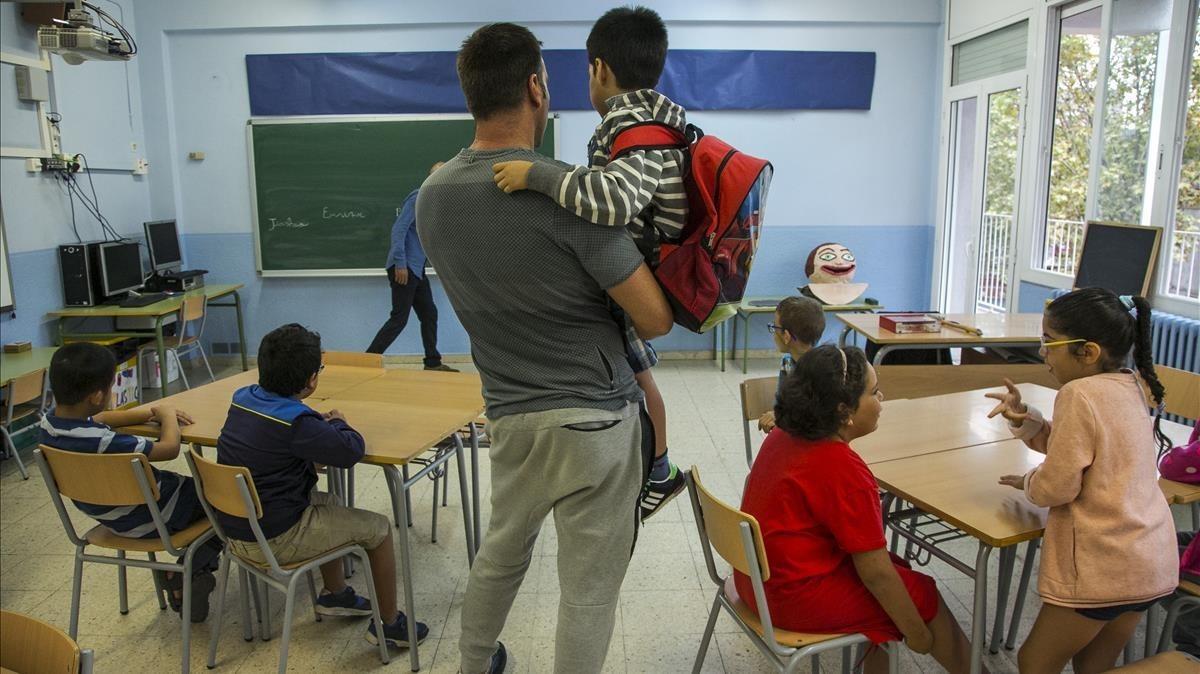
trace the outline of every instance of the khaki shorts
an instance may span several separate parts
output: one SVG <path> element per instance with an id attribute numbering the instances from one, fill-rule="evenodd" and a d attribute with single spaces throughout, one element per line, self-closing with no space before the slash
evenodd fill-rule
<path id="1" fill-rule="evenodd" d="M 390 533 L 390 522 L 385 516 L 372 512 L 340 505 L 334 496 L 326 492 L 313 491 L 309 506 L 295 525 L 280 535 L 267 541 L 280 566 L 299 563 L 318 556 L 345 545 L 358 544 L 368 551 L 377 547 L 384 542 Z M 230 550 L 240 557 L 264 565 L 268 564 L 256 542 L 230 540 Z"/>

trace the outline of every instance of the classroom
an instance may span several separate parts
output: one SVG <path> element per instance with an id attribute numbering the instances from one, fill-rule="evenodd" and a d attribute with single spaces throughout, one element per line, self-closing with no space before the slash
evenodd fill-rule
<path id="1" fill-rule="evenodd" d="M 430 1 L 0 0 L 0 672 L 280 671 L 589 672 L 1200 672 L 1200 92 L 1200 3 L 1195 0 L 856 0 Z"/>

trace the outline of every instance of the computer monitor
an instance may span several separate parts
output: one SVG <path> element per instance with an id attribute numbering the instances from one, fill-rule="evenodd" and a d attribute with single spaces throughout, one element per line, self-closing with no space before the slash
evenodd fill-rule
<path id="1" fill-rule="evenodd" d="M 145 237 L 147 242 L 152 270 L 156 272 L 177 270 L 181 267 L 182 261 L 181 250 L 175 220 L 164 220 L 144 222 Z"/>
<path id="2" fill-rule="evenodd" d="M 101 290 L 106 297 L 110 297 L 141 288 L 144 278 L 139 246 L 136 242 L 104 242 L 99 245 L 99 253 Z"/>

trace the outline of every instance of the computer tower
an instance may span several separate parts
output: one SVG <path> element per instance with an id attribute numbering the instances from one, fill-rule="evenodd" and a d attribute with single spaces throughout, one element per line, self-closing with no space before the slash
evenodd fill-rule
<path id="1" fill-rule="evenodd" d="M 91 249 L 95 243 L 79 243 L 58 246 L 64 306 L 94 306 L 99 299 L 95 290 L 94 273 Z"/>

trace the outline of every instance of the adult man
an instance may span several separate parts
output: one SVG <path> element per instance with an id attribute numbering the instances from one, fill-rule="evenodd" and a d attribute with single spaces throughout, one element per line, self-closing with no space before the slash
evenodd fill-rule
<path id="1" fill-rule="evenodd" d="M 504 672 L 508 652 L 496 641 L 529 564 L 535 539 L 547 514 L 555 513 L 561 593 L 556 640 L 555 671 L 577 673 L 596 672 L 602 667 L 614 624 L 616 603 L 636 533 L 638 496 L 653 447 L 653 434 L 640 405 L 642 395 L 625 357 L 621 331 L 608 306 L 609 297 L 628 313 L 644 339 L 666 334 L 672 323 L 671 310 L 631 238 L 623 229 L 598 227 L 572 215 L 541 195 L 530 192 L 505 194 L 492 183 L 492 164 L 505 160 L 551 161 L 533 152 L 545 132 L 549 100 L 539 42 L 526 28 L 512 24 L 491 24 L 468 36 L 458 55 L 458 72 L 468 107 L 476 121 L 475 141 L 425 182 L 417 199 L 418 228 L 457 314 L 471 338 L 473 357 L 482 377 L 491 438 L 492 510 L 490 525 L 470 575 L 462 613 L 461 672 Z"/>
<path id="2" fill-rule="evenodd" d="M 405 327 L 411 311 L 415 311 L 421 326 L 421 335 L 424 352 L 424 366 L 426 370 L 458 371 L 442 363 L 437 347 L 437 309 L 433 299 L 429 280 L 425 273 L 426 257 L 415 226 L 415 212 L 418 190 L 413 190 L 407 197 L 392 229 L 392 243 L 389 251 L 387 272 L 391 289 L 391 313 L 368 347 L 366 352 L 383 354 Z M 430 168 L 430 174 L 436 171 L 443 163 L 438 161 Z"/>

